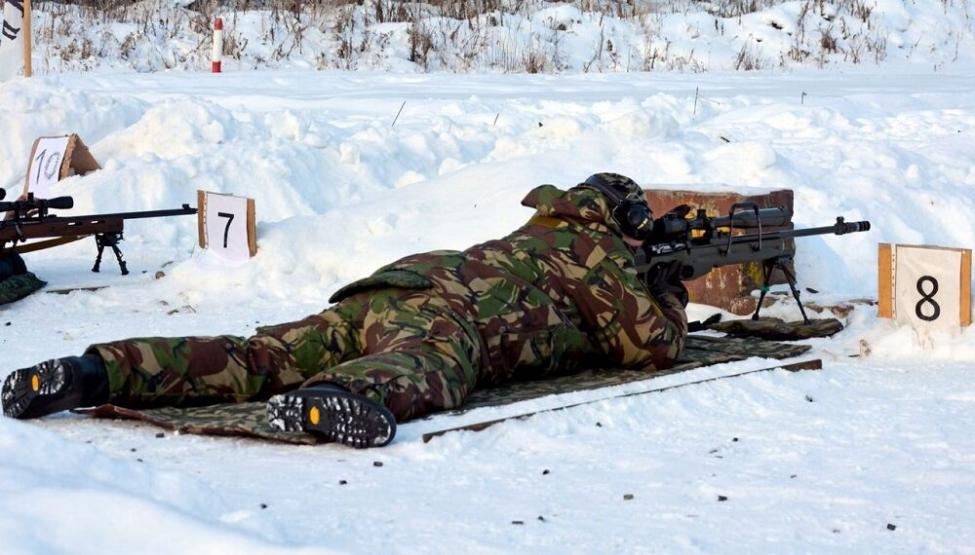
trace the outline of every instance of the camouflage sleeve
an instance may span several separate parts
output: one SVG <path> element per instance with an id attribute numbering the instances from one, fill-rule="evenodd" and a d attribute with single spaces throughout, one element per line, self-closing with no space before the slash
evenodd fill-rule
<path id="1" fill-rule="evenodd" d="M 663 295 L 658 299 L 650 294 L 634 272 L 625 270 L 608 257 L 587 273 L 582 289 L 575 297 L 583 320 L 596 347 L 607 356 L 608 361 L 622 367 L 648 370 L 669 368 L 682 352 L 687 333 L 687 318 L 680 301 L 672 294 Z"/>

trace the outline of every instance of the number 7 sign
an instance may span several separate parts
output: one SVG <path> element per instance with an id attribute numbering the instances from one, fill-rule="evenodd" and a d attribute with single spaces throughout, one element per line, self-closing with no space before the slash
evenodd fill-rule
<path id="1" fill-rule="evenodd" d="M 968 249 L 959 249 L 925 246 L 881 244 L 879 248 L 879 315 L 921 329 L 950 331 L 972 324 L 972 251 Z"/>
<path id="2" fill-rule="evenodd" d="M 200 246 L 209 250 L 228 260 L 235 261 L 245 261 L 257 253 L 255 218 L 255 207 L 253 199 L 226 194 L 198 191 L 198 221 Z"/>

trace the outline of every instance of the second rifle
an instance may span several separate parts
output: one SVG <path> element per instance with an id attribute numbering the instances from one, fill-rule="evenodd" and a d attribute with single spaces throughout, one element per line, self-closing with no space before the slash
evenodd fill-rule
<path id="1" fill-rule="evenodd" d="M 184 203 L 181 208 L 172 209 L 71 216 L 64 217 L 48 213 L 52 209 L 68 209 L 74 207 L 73 197 L 67 196 L 45 199 L 36 199 L 30 193 L 24 201 L 0 202 L 0 212 L 11 212 L 10 217 L 0 221 L 0 254 L 11 250 L 19 253 L 30 252 L 64 244 L 94 235 L 97 248 L 97 254 L 92 271 L 99 272 L 104 249 L 109 248 L 113 251 L 123 276 L 128 274 L 127 264 L 118 244 L 124 239 L 124 220 L 196 214 L 198 210 Z M 19 243 L 31 239 L 47 239 L 19 246 Z"/>

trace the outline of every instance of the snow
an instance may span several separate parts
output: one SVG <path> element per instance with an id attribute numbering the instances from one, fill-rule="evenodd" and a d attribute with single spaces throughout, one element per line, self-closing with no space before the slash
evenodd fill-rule
<path id="1" fill-rule="evenodd" d="M 415 2 L 408 6 L 376 1 L 349 3 L 316 2 L 294 11 L 294 5 L 274 8 L 238 10 L 230 6 L 196 2 L 195 7 L 169 0 L 144 0 L 133 4 L 95 10 L 66 3 L 38 3 L 35 7 L 35 71 L 44 74 L 93 69 L 122 69 L 139 71 L 202 70 L 210 67 L 213 19 L 220 17 L 224 20 L 224 68 L 230 70 L 264 68 L 321 69 L 362 69 L 425 72 L 429 71 L 521 73 L 750 70 L 754 69 L 846 67 L 856 64 L 908 64 L 938 69 L 975 61 L 975 7 L 970 0 L 915 1 L 893 0 L 791 0 L 745 1 L 642 0 L 619 2 L 508 0 L 471 5 Z M 384 15 L 378 17 L 377 4 L 382 4 Z"/>
<path id="2" fill-rule="evenodd" d="M 0 431 L 0 451 L 6 454 L 0 479 L 0 489 L 4 494 L 0 500 L 0 532 L 6 553 L 52 553 L 79 552 L 78 541 L 84 541 L 84 552 L 96 553 L 115 550 L 126 546 L 144 553 L 211 552 L 269 553 L 286 551 L 271 543 L 281 537 L 280 532 L 256 511 L 234 510 L 210 486 L 181 472 L 160 470 L 107 455 L 98 449 L 80 442 L 66 442 L 60 435 L 15 423 Z"/>
<path id="3" fill-rule="evenodd" d="M 944 71 L 897 68 L 826 72 L 527 76 L 271 71 L 226 73 L 66 74 L 0 84 L 0 187 L 19 189 L 33 138 L 78 131 L 104 169 L 60 182 L 54 192 L 75 196 L 77 213 L 159 209 L 195 202 L 197 188 L 250 196 L 257 204 L 259 255 L 243 266 L 226 267 L 195 246 L 196 221 L 188 217 L 130 223 L 123 246 L 133 274 L 122 278 L 109 259 L 98 276 L 88 273 L 95 247 L 86 241 L 27 256 L 28 265 L 54 288 L 109 283 L 109 288 L 61 295 L 42 293 L 0 309 L 0 375 L 46 358 L 78 354 L 90 343 L 130 336 L 248 333 L 257 325 L 292 320 L 320 310 L 338 287 L 406 253 L 460 247 L 502 235 L 531 216 L 519 199 L 540 182 L 569 186 L 599 170 L 628 174 L 647 186 L 749 191 L 788 187 L 795 191 L 798 226 L 829 225 L 837 215 L 873 222 L 869 234 L 801 239 L 797 261 L 801 284 L 822 291 L 804 298 L 822 302 L 875 296 L 877 242 L 975 246 L 975 105 L 973 72 L 960 66 Z M 423 442 L 422 433 L 469 422 L 774 365 L 758 358 L 595 392 L 585 392 L 403 424 L 393 446 L 366 452 L 334 446 L 300 447 L 171 434 L 138 423 L 92 421 L 69 414 L 27 423 L 0 418 L 0 542 L 4 553 L 140 551 L 539 552 L 780 552 L 967 552 L 975 542 L 974 330 L 926 338 L 877 318 L 874 307 L 860 306 L 839 337 L 809 341 L 825 369 L 795 374 L 777 371 L 589 405 Z M 769 313 L 797 317 L 795 307 L 784 302 Z M 693 305 L 692 317 L 707 316 L 713 309 Z"/>

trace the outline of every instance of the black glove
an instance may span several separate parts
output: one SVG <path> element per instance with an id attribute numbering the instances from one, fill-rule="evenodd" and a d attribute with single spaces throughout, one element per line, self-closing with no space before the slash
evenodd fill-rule
<path id="1" fill-rule="evenodd" d="M 680 278 L 681 274 L 681 263 L 674 261 L 655 265 L 645 276 L 645 283 L 650 293 L 655 296 L 660 296 L 666 294 L 674 294 L 685 308 L 689 301 L 688 293 L 686 288 Z"/>

